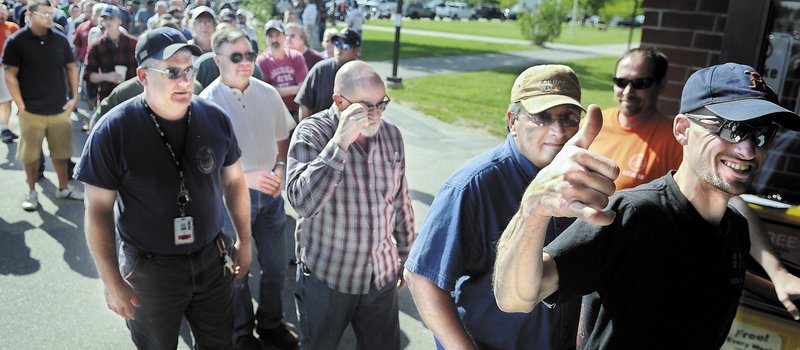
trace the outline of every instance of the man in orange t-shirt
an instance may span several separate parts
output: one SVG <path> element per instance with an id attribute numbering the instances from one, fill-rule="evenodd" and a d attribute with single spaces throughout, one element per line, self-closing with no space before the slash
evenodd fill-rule
<path id="1" fill-rule="evenodd" d="M 0 66 L 0 140 L 5 143 L 11 143 L 15 139 L 19 136 L 15 134 L 8 128 L 11 110 L 11 103 L 12 99 L 5 82 L 5 70 Z M 0 42 L 4 48 L 5 40 L 14 33 L 19 30 L 19 26 L 15 22 L 7 21 L 8 11 L 5 6 L 0 6 Z"/>
<path id="2" fill-rule="evenodd" d="M 660 111 L 657 106 L 658 96 L 666 84 L 665 76 L 668 64 L 666 57 L 656 50 L 647 48 L 636 48 L 625 53 L 618 61 L 614 78 L 614 92 L 618 107 L 603 110 L 603 128 L 591 146 L 591 150 L 611 159 L 617 163 L 621 171 L 615 182 L 617 190 L 634 187 L 660 177 L 673 169 L 677 169 L 683 158 L 681 145 L 675 140 L 672 131 L 672 119 Z"/>

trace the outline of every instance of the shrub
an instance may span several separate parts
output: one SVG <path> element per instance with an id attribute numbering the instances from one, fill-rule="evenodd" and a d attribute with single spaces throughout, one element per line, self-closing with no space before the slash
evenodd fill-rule
<path id="1" fill-rule="evenodd" d="M 527 39 L 532 41 L 536 45 L 542 46 L 546 42 L 551 40 L 559 36 L 561 32 L 561 25 L 565 18 L 557 0 L 543 0 L 536 9 L 524 11 L 518 15 L 518 21 L 520 24 L 523 36 Z"/>

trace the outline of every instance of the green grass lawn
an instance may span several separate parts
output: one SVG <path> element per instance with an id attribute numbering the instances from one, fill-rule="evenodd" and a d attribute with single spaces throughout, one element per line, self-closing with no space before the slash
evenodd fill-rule
<path id="1" fill-rule="evenodd" d="M 515 39 L 524 39 L 521 32 L 519 25 L 516 21 L 459 21 L 439 20 L 435 21 L 427 20 L 417 20 L 403 19 L 402 28 L 417 29 L 444 32 L 488 36 Z M 591 26 L 576 26 L 574 32 L 570 25 L 564 23 L 561 36 L 552 42 L 580 45 L 627 43 L 630 29 L 626 27 L 609 27 L 605 32 Z M 392 20 L 369 20 L 366 24 L 387 27 L 394 27 Z M 633 42 L 639 42 L 641 37 L 641 28 L 634 28 L 633 33 Z"/>
<path id="2" fill-rule="evenodd" d="M 480 129 L 500 137 L 506 134 L 505 112 L 508 106 L 511 86 L 516 78 L 526 67 L 516 67 L 474 72 L 447 74 L 415 79 L 404 80 L 402 89 L 394 89 L 387 92 L 391 97 L 424 113 L 450 123 Z M 593 103 L 605 108 L 614 106 L 613 90 L 611 81 L 617 57 L 609 56 L 564 62 L 575 70 L 580 80 L 582 89 L 582 104 L 587 105 Z"/>

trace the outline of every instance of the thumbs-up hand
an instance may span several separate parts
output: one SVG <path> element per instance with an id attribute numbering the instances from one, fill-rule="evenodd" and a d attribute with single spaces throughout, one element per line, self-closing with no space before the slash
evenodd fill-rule
<path id="1" fill-rule="evenodd" d="M 608 203 L 608 197 L 616 191 L 614 181 L 619 174 L 619 168 L 613 161 L 587 150 L 602 128 L 602 114 L 596 105 L 590 105 L 587 111 L 586 121 L 579 130 L 564 146 L 549 165 L 541 170 L 526 190 L 522 198 L 521 209 L 523 214 L 547 217 L 575 217 L 596 225 L 607 225 L 614 221 L 615 211 L 603 211 Z"/>

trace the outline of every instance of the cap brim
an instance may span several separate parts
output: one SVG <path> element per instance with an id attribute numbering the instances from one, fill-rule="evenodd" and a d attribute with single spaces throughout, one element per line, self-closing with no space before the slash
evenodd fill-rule
<path id="1" fill-rule="evenodd" d="M 202 50 L 198 46 L 186 43 L 176 43 L 178 44 L 173 44 L 166 47 L 161 53 L 161 57 L 152 56 L 158 59 L 163 60 L 169 59 L 170 57 L 183 48 L 188 48 L 193 56 L 198 56 L 202 55 Z"/>
<path id="2" fill-rule="evenodd" d="M 570 97 L 562 95 L 545 95 L 528 98 L 520 101 L 527 112 L 531 114 L 535 114 L 560 105 L 571 105 L 579 108 L 585 112 L 585 108 L 580 103 L 580 102 Z"/>
<path id="3" fill-rule="evenodd" d="M 761 99 L 745 99 L 708 105 L 704 107 L 722 118 L 733 121 L 747 121 L 763 117 L 771 117 L 773 121 L 789 129 L 796 131 L 800 131 L 800 116 L 781 106 L 769 101 Z"/>

